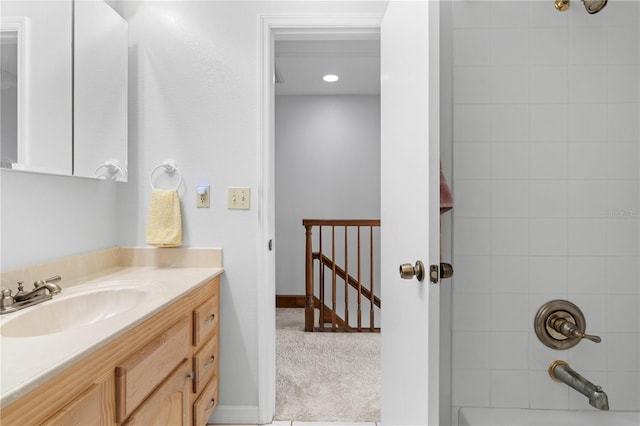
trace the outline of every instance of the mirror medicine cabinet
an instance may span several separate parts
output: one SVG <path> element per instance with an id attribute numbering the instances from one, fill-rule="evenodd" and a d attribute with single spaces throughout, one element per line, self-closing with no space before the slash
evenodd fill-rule
<path id="1" fill-rule="evenodd" d="M 127 115 L 128 25 L 123 18 L 102 0 L 71 0 L 49 1 L 3 0 L 0 7 L 1 77 L 2 101 L 0 127 L 1 140 L 0 167 L 5 169 L 122 181 L 127 181 Z"/>

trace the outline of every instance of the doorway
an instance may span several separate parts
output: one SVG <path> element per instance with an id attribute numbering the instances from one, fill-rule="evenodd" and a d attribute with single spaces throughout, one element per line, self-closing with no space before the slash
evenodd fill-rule
<path id="1" fill-rule="evenodd" d="M 378 219 L 380 214 L 380 54 L 378 37 L 358 40 L 275 40 L 275 155 L 275 229 L 278 248 L 276 255 L 276 295 L 304 295 L 304 254 L 305 248 L 303 219 Z M 334 82 L 323 82 L 323 76 L 334 75 L 338 80 Z"/>
<path id="2" fill-rule="evenodd" d="M 274 71 L 273 53 L 275 40 L 317 37 L 318 34 L 355 34 L 378 33 L 382 22 L 383 14 L 357 15 L 284 15 L 262 16 L 261 21 L 259 62 L 261 66 L 259 89 L 261 95 L 260 120 L 261 126 L 259 146 L 259 195 L 262 208 L 259 215 L 259 248 L 258 268 L 262 284 L 258 288 L 259 347 L 260 355 L 258 363 L 259 417 L 261 423 L 270 423 L 275 410 L 275 255 L 272 244 L 275 233 L 274 182 Z M 401 101 L 390 110 L 401 112 L 400 117 L 415 117 L 402 129 L 406 134 L 400 140 L 409 139 L 424 154 L 424 140 L 438 141 L 437 105 L 438 101 L 439 27 L 438 2 L 397 2 L 393 8 L 387 8 L 385 16 L 387 35 L 393 34 L 393 44 L 387 43 L 387 65 L 411 64 L 407 67 L 393 67 L 392 71 L 411 71 L 409 77 L 421 79 L 419 93 L 428 93 L 432 109 L 424 111 L 424 101 L 416 111 L 404 99 L 411 101 L 416 91 L 412 80 L 400 97 Z M 424 396 L 426 384 L 429 388 L 429 416 L 437 418 L 438 390 L 438 355 L 429 357 L 428 377 L 436 380 L 423 380 L 427 375 L 397 375 L 409 379 Z M 430 212 L 419 216 L 436 219 L 438 188 L 438 155 L 432 155 L 429 160 L 429 190 L 424 189 L 425 180 L 410 181 L 415 193 L 429 193 L 434 200 L 429 201 Z M 398 402 L 399 390 L 406 387 L 407 383 L 393 383 L 386 392 L 388 419 L 407 417 L 396 410 L 408 404 Z M 430 304 L 428 311 L 432 320 L 428 334 L 430 351 L 438 351 L 438 333 L 430 329 L 437 326 L 440 309 Z M 383 365 L 392 376 L 397 368 L 407 365 L 397 357 L 390 357 L 385 364 L 383 356 Z M 410 300 L 431 300 L 437 305 L 439 298 L 429 296 L 439 287 L 430 286 Z M 387 274 L 394 272 L 393 265 L 409 259 L 412 255 L 396 260 L 399 251 L 385 261 Z M 414 352 L 422 354 L 409 364 L 423 367 L 425 344 Z M 398 278 L 396 273 L 388 276 L 394 287 L 388 287 L 389 293 L 396 293 Z M 431 256 L 425 253 L 432 263 L 437 263 L 437 250 L 432 250 Z M 411 403 L 409 408 L 420 408 L 427 398 L 419 397 L 420 403 Z M 417 340 L 405 339 L 403 343 L 410 343 L 412 354 Z M 403 173 L 409 169 L 394 164 L 395 170 Z M 410 412 L 409 417 L 421 418 L 423 413 Z M 430 238 L 430 246 L 438 246 L 437 238 Z M 428 41 L 430 46 L 415 46 L 415 41 L 422 43 Z M 424 334 L 426 322 L 421 322 L 420 333 Z M 434 153 L 438 152 L 437 145 L 429 143 Z M 400 313 L 407 310 L 396 306 L 394 312 Z M 428 135 L 423 134 L 426 128 L 434 130 Z M 423 126 L 426 119 L 432 126 Z M 412 283 L 411 288 L 423 288 Z M 429 71 L 423 67 L 431 63 Z M 401 77 L 390 81 L 404 81 Z M 414 135 L 410 129 L 420 130 Z M 431 230 L 437 230 L 438 226 L 430 226 Z M 422 164 L 411 170 L 422 169 Z M 399 93 L 393 90 L 386 93 Z"/>
<path id="3" fill-rule="evenodd" d="M 377 333 L 317 333 L 304 335 L 304 311 L 298 302 L 305 298 L 305 235 L 302 223 L 304 219 L 328 220 L 339 219 L 378 219 L 380 214 L 380 53 L 379 37 L 324 38 L 275 40 L 275 199 L 276 283 L 276 352 L 276 420 L 332 421 L 336 420 L 379 421 L 380 337 Z M 342 318 L 349 319 L 351 327 L 356 327 L 356 290 L 350 294 L 350 317 L 346 315 L 341 284 L 335 312 Z M 351 249 L 349 269 L 340 255 L 336 257 L 338 266 L 355 271 L 355 254 Z M 379 295 L 379 272 L 374 274 L 375 294 Z M 379 238 L 375 239 L 375 258 L 379 260 Z M 364 327 L 368 327 L 369 315 L 367 310 L 364 315 Z M 327 290 L 325 303 L 330 304 L 331 296 Z M 379 310 L 376 309 L 376 324 L 379 328 Z M 369 282 L 368 274 L 362 280 L 364 286 Z M 348 239 L 355 245 L 356 234 Z M 334 75 L 332 81 L 322 80 Z"/>
<path id="4" fill-rule="evenodd" d="M 295 40 L 331 38 L 352 39 L 378 37 L 382 15 L 372 15 L 333 16 L 264 16 L 261 21 L 261 70 L 260 91 L 262 95 L 261 120 L 262 128 L 260 146 L 260 172 L 261 180 L 260 197 L 264 208 L 260 215 L 260 225 L 259 242 L 264 249 L 259 257 L 259 270 L 265 279 L 265 285 L 259 288 L 258 302 L 259 308 L 259 346 L 261 355 L 259 359 L 259 418 L 261 423 L 269 423 L 274 418 L 276 397 L 275 332 L 276 259 L 275 252 L 278 248 L 278 241 L 274 242 L 275 232 L 275 101 L 275 65 L 274 57 L 276 40 Z"/>

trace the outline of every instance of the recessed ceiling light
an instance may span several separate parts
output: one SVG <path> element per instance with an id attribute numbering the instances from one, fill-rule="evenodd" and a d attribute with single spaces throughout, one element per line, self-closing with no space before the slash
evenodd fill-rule
<path id="1" fill-rule="evenodd" d="M 339 77 L 336 75 L 332 74 L 328 74 L 323 76 L 323 80 L 326 82 L 335 82 L 339 80 Z"/>

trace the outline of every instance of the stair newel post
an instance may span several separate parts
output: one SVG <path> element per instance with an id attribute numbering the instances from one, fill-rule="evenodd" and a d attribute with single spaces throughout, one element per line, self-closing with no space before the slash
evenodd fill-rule
<path id="1" fill-rule="evenodd" d="M 306 290 L 305 307 L 305 331 L 310 332 L 314 331 L 314 317 L 313 270 L 312 239 L 312 225 L 305 225 L 306 235 L 306 249 L 305 272 L 305 286 Z"/>

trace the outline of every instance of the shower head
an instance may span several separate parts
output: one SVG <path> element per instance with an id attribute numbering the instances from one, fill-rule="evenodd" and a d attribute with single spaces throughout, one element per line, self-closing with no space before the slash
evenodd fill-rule
<path id="1" fill-rule="evenodd" d="M 584 4 L 585 8 L 589 14 L 594 14 L 600 12 L 606 5 L 607 4 L 607 0 L 582 0 L 583 4 Z"/>

